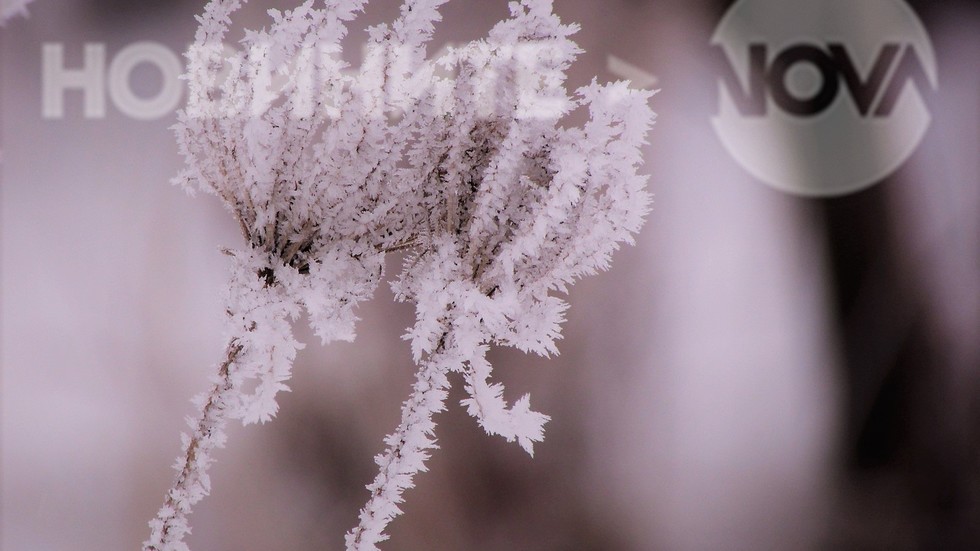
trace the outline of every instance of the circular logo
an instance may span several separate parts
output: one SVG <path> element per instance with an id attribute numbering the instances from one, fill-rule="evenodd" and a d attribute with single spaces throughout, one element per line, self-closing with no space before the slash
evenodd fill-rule
<path id="1" fill-rule="evenodd" d="M 843 195 L 870 187 L 896 170 L 920 144 L 931 119 L 925 98 L 938 88 L 936 57 L 928 33 L 912 9 L 903 0 L 739 0 L 726 12 L 711 41 L 719 70 L 719 106 L 712 125 L 727 150 L 745 169 L 764 182 L 780 190 L 797 195 L 821 197 Z"/>

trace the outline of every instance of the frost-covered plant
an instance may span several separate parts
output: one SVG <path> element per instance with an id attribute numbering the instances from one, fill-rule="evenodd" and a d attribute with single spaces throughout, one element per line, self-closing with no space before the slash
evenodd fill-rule
<path id="1" fill-rule="evenodd" d="M 408 250 L 408 259 L 393 285 L 397 299 L 416 303 L 417 321 L 407 334 L 419 372 L 411 396 L 403 405 L 401 422 L 376 460 L 380 468 L 357 526 L 347 536 L 348 550 L 375 550 L 412 481 L 435 446 L 433 415 L 444 408 L 450 372 L 462 373 L 469 396 L 463 403 L 484 429 L 532 451 L 549 417 L 531 410 L 527 395 L 508 405 L 501 385 L 490 382 L 489 345 L 504 345 L 547 356 L 555 352 L 566 305 L 554 292 L 563 292 L 577 278 L 607 268 L 612 252 L 639 230 L 649 204 L 644 177 L 636 173 L 653 115 L 648 106 L 649 93 L 630 90 L 625 82 L 587 85 L 571 97 L 565 90 L 565 71 L 580 51 L 569 38 L 578 27 L 561 24 L 548 0 L 511 2 L 510 17 L 494 26 L 488 37 L 451 50 L 437 60 L 425 56 L 443 0 L 406 0 L 395 22 L 370 28 L 367 54 L 359 71 L 350 70 L 340 56 L 347 25 L 367 0 L 309 0 L 290 12 L 270 11 L 274 23 L 265 31 L 247 31 L 240 52 L 229 54 L 222 44 L 240 0 L 211 0 L 187 56 L 190 99 L 175 128 L 188 167 L 177 179 L 187 187 L 218 195 L 237 220 L 248 246 L 232 252 L 232 278 L 227 293 L 228 347 L 210 392 L 197 399 L 200 410 L 176 466 L 178 475 L 144 545 L 145 551 L 183 550 L 190 508 L 208 492 L 212 449 L 224 445 L 226 420 L 267 421 L 277 412 L 276 394 L 285 387 L 298 348 L 289 325 L 304 309 L 322 342 L 354 339 L 355 306 L 371 297 L 382 278 L 386 252 Z M 580 106 L 590 115 L 583 127 L 562 127 L 560 121 Z"/>

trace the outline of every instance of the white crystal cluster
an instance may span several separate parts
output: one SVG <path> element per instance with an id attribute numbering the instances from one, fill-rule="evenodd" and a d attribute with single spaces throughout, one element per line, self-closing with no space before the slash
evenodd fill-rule
<path id="1" fill-rule="evenodd" d="M 575 279 L 607 268 L 612 252 L 640 229 L 649 204 L 644 177 L 637 174 L 646 134 L 653 121 L 648 92 L 633 91 L 626 83 L 592 84 L 569 94 L 565 87 L 565 71 L 581 51 L 569 38 L 578 27 L 561 23 L 548 0 L 511 2 L 510 16 L 493 27 L 488 36 L 429 59 L 427 51 L 443 0 L 406 0 L 396 21 L 370 28 L 365 60 L 357 70 L 343 62 L 341 41 L 366 0 L 307 1 L 289 12 L 272 11 L 270 28 L 247 33 L 239 49 L 224 44 L 240 0 L 211 0 L 200 18 L 195 42 L 188 52 L 189 103 L 180 113 L 175 133 L 188 166 L 178 179 L 188 188 L 217 195 L 237 219 L 247 246 L 233 252 L 233 274 L 228 290 L 228 351 L 210 392 L 199 398 L 200 418 L 192 419 L 177 466 L 178 476 L 144 546 L 145 551 L 184 551 L 190 508 L 209 491 L 207 472 L 213 449 L 223 445 L 226 420 L 267 421 L 277 412 L 276 394 L 285 387 L 298 348 L 289 323 L 305 312 L 321 340 L 354 339 L 355 306 L 371 297 L 382 279 L 385 254 L 407 250 L 407 260 L 392 284 L 398 299 L 415 303 L 418 318 L 407 334 L 419 372 L 399 425 L 376 460 L 380 468 L 357 526 L 347 536 L 348 550 L 376 550 L 407 489 L 435 446 L 433 414 L 445 408 L 449 372 L 461 373 L 469 397 L 462 403 L 486 431 L 516 442 L 531 454 L 549 417 L 531 410 L 528 395 L 508 403 L 485 355 L 491 345 L 509 346 L 546 356 L 555 353 L 567 304 L 559 297 Z M 589 115 L 582 127 L 562 126 L 563 119 L 578 108 Z"/>

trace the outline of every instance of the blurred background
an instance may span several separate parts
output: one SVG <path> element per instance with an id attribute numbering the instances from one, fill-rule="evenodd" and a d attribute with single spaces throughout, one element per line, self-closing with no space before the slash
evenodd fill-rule
<path id="1" fill-rule="evenodd" d="M 498 349 L 491 358 L 512 399 L 530 391 L 536 409 L 553 417 L 533 460 L 515 445 L 485 435 L 451 394 L 448 411 L 437 417 L 440 446 L 391 528 L 386 550 L 510 550 L 589 551 L 816 549 L 980 549 L 980 70 L 980 4 L 966 1 L 910 1 L 934 41 L 940 85 L 927 99 L 932 121 L 920 146 L 898 170 L 870 189 L 836 198 L 802 198 L 774 190 L 749 174 L 726 151 L 710 126 L 718 107 L 719 78 L 708 48 L 713 31 L 732 2 L 707 0 L 556 0 L 556 13 L 583 24 L 576 41 L 586 50 L 570 73 L 571 86 L 632 76 L 638 85 L 663 89 L 652 101 L 659 116 L 644 157 L 656 203 L 635 246 L 616 253 L 611 271 L 575 284 L 559 357 L 547 360 Z M 2 284 L 2 441 L 1 551 L 101 551 L 138 549 L 170 483 L 191 396 L 204 390 L 223 349 L 220 291 L 229 268 L 219 247 L 241 245 L 234 222 L 213 197 L 190 198 L 167 182 L 181 166 L 171 131 L 172 109 L 146 121 L 127 113 L 119 91 L 103 90 L 104 114 L 77 90 L 64 92 L 62 110 L 44 110 L 44 45 L 60 47 L 64 68 L 84 66 L 87 44 L 101 45 L 107 67 L 130 45 L 148 41 L 178 55 L 192 39 L 202 0 L 35 0 L 28 16 L 11 19 L 0 30 L 0 151 L 0 280 Z M 356 343 L 321 346 L 301 320 L 295 329 L 305 343 L 278 418 L 265 426 L 234 427 L 213 471 L 213 493 L 193 512 L 191 549 L 221 551 L 340 549 L 363 504 L 383 436 L 394 429 L 414 376 L 409 345 L 399 338 L 415 317 L 410 306 L 395 304 L 386 286 L 363 310 Z M 478 38 L 508 13 L 504 0 L 455 0 L 445 6 L 435 45 Z M 150 99 L 169 83 L 165 69 L 143 62 L 129 73 L 129 92 Z M 373 0 L 354 30 L 397 15 L 396 0 Z M 292 4 L 253 0 L 237 20 L 250 28 L 266 24 L 264 9 Z"/>

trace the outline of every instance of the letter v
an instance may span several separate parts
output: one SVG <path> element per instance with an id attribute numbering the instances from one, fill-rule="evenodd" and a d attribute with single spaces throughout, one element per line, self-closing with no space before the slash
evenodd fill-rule
<path id="1" fill-rule="evenodd" d="M 898 44 L 890 43 L 883 45 L 870 71 L 866 80 L 862 80 L 845 46 L 839 43 L 829 43 L 828 46 L 831 56 L 834 60 L 859 113 L 862 117 L 868 114 L 881 89 L 887 75 L 900 49 Z"/>

